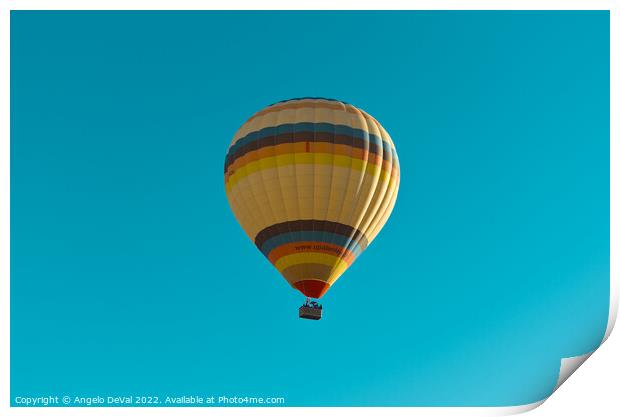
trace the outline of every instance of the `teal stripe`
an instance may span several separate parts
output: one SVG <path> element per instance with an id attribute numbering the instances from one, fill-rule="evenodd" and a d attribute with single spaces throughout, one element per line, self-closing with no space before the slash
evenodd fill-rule
<path id="1" fill-rule="evenodd" d="M 264 255 L 268 257 L 270 252 L 277 247 L 284 244 L 297 242 L 310 241 L 323 242 L 323 243 L 339 245 L 344 249 L 349 242 L 350 238 L 346 236 L 338 234 L 320 231 L 299 231 L 280 234 L 269 239 L 263 243 L 262 247 L 258 247 Z M 363 251 L 358 242 L 354 242 L 348 250 L 352 252 L 357 258 Z"/>
<path id="2" fill-rule="evenodd" d="M 228 154 L 232 155 L 241 147 L 249 143 L 259 140 L 263 138 L 280 134 L 299 132 L 317 132 L 340 135 L 344 135 L 357 138 L 361 141 L 369 141 L 377 146 L 381 146 L 385 149 L 392 149 L 391 145 L 383 140 L 379 137 L 366 131 L 361 129 L 357 129 L 344 125 L 336 125 L 329 123 L 317 123 L 303 122 L 305 123 L 284 124 L 276 126 L 271 126 L 252 132 L 241 138 L 229 149 Z"/>

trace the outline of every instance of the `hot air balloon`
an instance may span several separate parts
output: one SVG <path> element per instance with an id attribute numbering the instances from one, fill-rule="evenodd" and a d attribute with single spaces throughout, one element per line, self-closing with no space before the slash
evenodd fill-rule
<path id="1" fill-rule="evenodd" d="M 297 98 L 272 104 L 254 114 L 238 129 L 229 147 L 225 161 L 225 188 L 230 207 L 243 230 L 292 287 L 308 297 L 298 312 L 301 318 L 321 319 L 323 307 L 311 298 L 320 299 L 375 238 L 392 212 L 398 192 L 400 172 L 397 154 L 390 136 L 377 120 L 361 109 L 341 101 L 322 98 Z"/>

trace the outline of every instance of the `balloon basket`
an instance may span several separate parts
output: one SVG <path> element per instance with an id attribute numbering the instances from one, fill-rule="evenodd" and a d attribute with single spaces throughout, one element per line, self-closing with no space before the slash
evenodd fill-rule
<path id="1" fill-rule="evenodd" d="M 322 306 L 315 302 L 307 302 L 299 308 L 299 317 L 305 319 L 316 320 L 320 320 L 322 316 Z"/>

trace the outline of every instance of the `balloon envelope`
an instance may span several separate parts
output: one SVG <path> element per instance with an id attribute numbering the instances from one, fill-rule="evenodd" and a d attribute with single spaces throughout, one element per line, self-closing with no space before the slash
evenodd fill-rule
<path id="1" fill-rule="evenodd" d="M 384 225 L 394 206 L 398 190 L 400 174 L 398 159 L 394 145 L 387 131 L 369 114 L 349 104 L 335 100 L 319 98 L 302 98 L 284 101 L 271 105 L 256 113 L 241 126 L 234 136 L 225 160 L 225 189 L 232 211 L 242 227 L 258 248 L 293 287 L 309 297 L 320 298 L 367 247 Z"/>

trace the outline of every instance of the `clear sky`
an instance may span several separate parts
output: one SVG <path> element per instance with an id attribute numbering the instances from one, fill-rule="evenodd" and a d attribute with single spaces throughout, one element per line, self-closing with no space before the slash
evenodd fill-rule
<path id="1" fill-rule="evenodd" d="M 583 354 L 600 344 L 607 321 L 609 293 L 609 13 L 588 12 L 11 12 L 11 391 L 15 395 L 221 395 L 284 396 L 288 405 L 516 405 L 547 397 L 555 385 L 561 357 Z M 325 319 L 315 322 L 296 318 L 303 296 L 288 286 L 237 225 L 225 197 L 223 174 L 224 155 L 236 129 L 252 114 L 270 103 L 303 95 L 342 99 L 367 111 L 381 122 L 396 143 L 401 165 L 401 187 L 394 213 L 380 235 L 323 299 Z"/>

